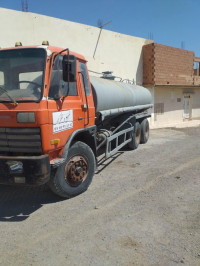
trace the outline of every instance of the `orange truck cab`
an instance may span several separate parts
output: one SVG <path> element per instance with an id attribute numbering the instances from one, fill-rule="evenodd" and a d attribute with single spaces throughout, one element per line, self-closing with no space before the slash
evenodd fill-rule
<path id="1" fill-rule="evenodd" d="M 116 153 L 119 149 L 128 144 L 130 149 L 136 149 L 140 143 L 147 142 L 149 134 L 149 127 L 146 110 L 151 107 L 149 91 L 142 87 L 98 78 L 94 78 L 91 86 L 85 59 L 83 56 L 65 49 L 51 46 L 45 41 L 42 45 L 26 47 L 17 42 L 14 48 L 0 49 L 0 167 L 1 171 L 0 184 L 14 184 L 39 185 L 47 183 L 53 192 L 62 197 L 70 198 L 84 192 L 89 186 L 94 175 L 97 163 L 97 156 L 105 152 L 106 159 Z M 95 86 L 100 89 L 95 92 Z M 110 73 L 106 78 L 111 79 Z"/>
<path id="2" fill-rule="evenodd" d="M 69 50 L 45 45 L 41 46 L 24 47 L 20 46 L 12 48 L 0 50 L 0 166 L 1 170 L 0 183 L 11 184 L 17 183 L 32 184 L 42 184 L 47 182 L 50 178 L 51 169 L 57 168 L 63 161 L 62 154 L 67 142 L 70 146 L 70 138 L 74 140 L 89 138 L 92 147 L 96 146 L 94 137 L 95 127 L 95 110 L 93 100 L 85 58 L 78 54 L 69 52 Z"/>

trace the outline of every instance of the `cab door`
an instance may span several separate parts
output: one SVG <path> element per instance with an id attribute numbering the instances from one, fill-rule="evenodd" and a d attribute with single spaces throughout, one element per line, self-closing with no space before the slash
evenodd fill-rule
<path id="1" fill-rule="evenodd" d="M 51 139 L 59 139 L 60 143 L 56 147 L 57 148 L 65 145 L 70 135 L 76 130 L 85 127 L 85 111 L 83 108 L 83 100 L 82 95 L 80 90 L 81 82 L 79 75 L 77 75 L 75 82 L 70 82 L 68 88 L 68 82 L 63 81 L 63 70 L 62 65 L 63 55 L 57 55 L 55 59 L 51 75 L 49 92 L 48 99 L 48 105 L 49 123 L 48 127 L 49 137 L 49 146 L 52 150 L 56 148 L 53 146 L 51 146 Z M 65 97 L 59 97 L 60 91 L 62 95 L 68 95 Z M 78 72 L 78 62 L 77 64 L 77 74 Z"/>
<path id="2" fill-rule="evenodd" d="M 87 70 L 85 65 L 86 64 L 80 61 L 79 64 L 79 77 L 81 85 L 82 103 L 82 107 L 84 114 L 84 126 L 85 126 L 89 125 L 90 121 L 89 106 L 88 100 L 88 96 L 91 95 L 90 87 L 88 77 Z"/>
<path id="3" fill-rule="evenodd" d="M 79 61 L 79 75 L 81 86 L 82 104 L 83 111 L 84 113 L 84 125 L 85 127 L 92 126 L 95 124 L 95 109 L 93 97 L 92 92 L 91 83 L 90 85 L 89 75 L 87 70 L 86 63 L 82 61 Z"/>

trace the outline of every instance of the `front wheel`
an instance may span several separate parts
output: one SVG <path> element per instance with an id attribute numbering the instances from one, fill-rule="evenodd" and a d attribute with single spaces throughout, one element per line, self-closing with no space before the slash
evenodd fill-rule
<path id="1" fill-rule="evenodd" d="M 52 191 L 56 194 L 62 197 L 66 198 L 70 198 L 78 195 L 86 191 L 92 181 L 96 166 L 96 163 L 93 151 L 88 145 L 82 142 L 78 141 L 70 147 L 65 163 L 59 166 L 54 177 L 52 175 L 49 185 Z"/>

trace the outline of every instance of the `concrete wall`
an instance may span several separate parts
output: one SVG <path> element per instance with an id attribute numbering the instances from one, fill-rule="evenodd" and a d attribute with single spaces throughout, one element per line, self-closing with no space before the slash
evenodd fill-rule
<path id="1" fill-rule="evenodd" d="M 193 120 L 200 119 L 200 105 L 199 101 L 200 97 L 200 88 L 191 87 L 185 88 L 172 86 L 167 88 L 163 86 L 157 86 L 153 88 L 149 88 L 154 98 L 154 108 L 152 117 L 150 120 L 152 127 L 157 127 L 174 126 L 188 120 Z M 185 100 L 184 98 L 189 96 L 189 105 L 188 112 L 189 110 L 188 119 L 185 115 Z"/>
<path id="2" fill-rule="evenodd" d="M 43 40 L 48 40 L 52 45 L 70 49 L 85 56 L 88 61 L 88 69 L 99 72 L 110 70 L 114 75 L 132 80 L 134 79 L 138 84 L 142 84 L 143 78 L 142 46 L 145 44 L 151 43 L 153 41 L 121 34 L 106 30 L 102 30 L 98 46 L 96 52 L 95 59 L 93 56 L 100 30 L 99 28 L 45 16 L 36 14 L 16 11 L 0 8 L 0 16 L 1 20 L 0 27 L 0 47 L 7 47 L 14 46 L 16 41 L 21 41 L 25 45 L 36 45 L 41 44 Z"/>

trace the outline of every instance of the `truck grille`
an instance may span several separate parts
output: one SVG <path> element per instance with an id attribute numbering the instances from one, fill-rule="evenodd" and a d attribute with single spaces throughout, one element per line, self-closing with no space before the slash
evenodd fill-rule
<path id="1" fill-rule="evenodd" d="M 40 128 L 0 128 L 0 152 L 11 152 L 30 153 L 34 154 L 35 153 L 41 153 L 42 151 L 41 139 Z"/>

